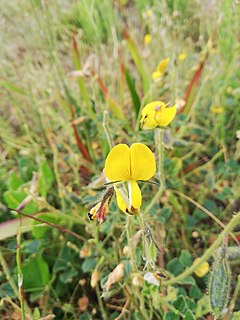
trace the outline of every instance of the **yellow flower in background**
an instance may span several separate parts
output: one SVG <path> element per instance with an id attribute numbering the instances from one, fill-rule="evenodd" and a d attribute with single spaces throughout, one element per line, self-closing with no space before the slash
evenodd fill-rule
<path id="1" fill-rule="evenodd" d="M 169 58 L 164 58 L 166 59 L 161 60 L 158 65 L 156 69 L 152 74 L 153 81 L 154 80 L 155 80 L 163 76 L 169 63 Z"/>
<path id="2" fill-rule="evenodd" d="M 150 34 L 146 34 L 144 37 L 144 43 L 146 46 L 150 44 L 151 40 L 151 35 Z"/>
<path id="3" fill-rule="evenodd" d="M 168 107 L 164 102 L 160 101 L 155 101 L 148 104 L 144 107 L 142 111 L 142 115 L 140 123 L 142 129 L 144 130 L 148 130 L 153 129 L 159 126 L 160 127 L 165 127 L 169 125 L 170 123 L 174 118 L 176 114 L 177 109 L 175 105 L 171 107 Z"/>
<path id="4" fill-rule="evenodd" d="M 220 106 L 213 106 L 215 105 L 211 106 L 211 112 L 214 113 L 223 113 L 224 112 L 224 108 Z"/>
<path id="5" fill-rule="evenodd" d="M 142 197 L 140 189 L 137 183 L 137 180 L 149 180 L 154 174 L 156 170 L 156 164 L 154 156 L 151 150 L 146 145 L 139 143 L 133 143 L 130 148 L 125 144 L 118 144 L 111 150 L 107 157 L 105 164 L 105 175 L 108 180 L 112 182 L 124 182 L 128 185 L 126 189 L 120 184 L 115 184 L 114 187 L 116 194 L 118 207 L 124 212 L 131 214 L 138 214 L 142 201 Z"/>
<path id="6" fill-rule="evenodd" d="M 152 9 L 147 9 L 146 11 L 146 15 L 150 17 L 154 14 L 153 13 Z"/>
<path id="7" fill-rule="evenodd" d="M 178 55 L 178 59 L 181 61 L 184 61 L 186 58 L 186 52 L 184 50 Z"/>
<path id="8" fill-rule="evenodd" d="M 201 263 L 199 267 L 195 269 L 194 274 L 195 272 L 196 276 L 201 278 L 202 277 L 206 275 L 209 271 L 210 267 L 209 268 L 209 263 L 205 261 L 206 262 Z M 193 263 L 193 265 L 199 262 L 200 260 L 200 258 L 196 258 Z"/>

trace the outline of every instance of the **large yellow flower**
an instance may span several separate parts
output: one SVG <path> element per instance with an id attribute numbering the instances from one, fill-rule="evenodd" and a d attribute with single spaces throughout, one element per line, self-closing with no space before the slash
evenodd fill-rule
<path id="1" fill-rule="evenodd" d="M 142 197 L 140 189 L 137 183 L 137 180 L 149 180 L 154 174 L 156 170 L 156 164 L 154 156 L 151 150 L 146 145 L 139 143 L 133 143 L 130 148 L 125 144 L 118 144 L 111 150 L 107 157 L 105 165 L 105 175 L 108 180 L 114 183 L 114 187 L 116 192 L 117 202 L 119 207 L 123 212 L 131 214 L 138 214 L 142 201 Z"/>
<path id="2" fill-rule="evenodd" d="M 144 107 L 142 111 L 142 115 L 140 123 L 143 130 L 148 130 L 156 128 L 157 126 L 161 127 L 165 127 L 169 125 L 170 123 L 174 118 L 176 114 L 177 109 L 176 106 L 168 107 L 164 102 L 160 101 L 155 101 L 148 104 Z"/>

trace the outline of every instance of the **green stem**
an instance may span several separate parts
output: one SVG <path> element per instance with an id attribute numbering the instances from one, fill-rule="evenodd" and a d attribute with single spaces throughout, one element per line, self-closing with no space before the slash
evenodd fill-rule
<path id="1" fill-rule="evenodd" d="M 137 272 L 137 264 L 136 260 L 135 249 L 133 245 L 132 227 L 132 222 L 131 220 L 133 217 L 129 215 L 127 217 L 128 221 L 127 219 L 126 231 L 128 244 L 130 250 L 130 254 L 131 262 L 132 272 Z"/>
<path id="2" fill-rule="evenodd" d="M 149 205 L 145 209 L 143 214 L 144 214 L 148 213 L 157 201 L 158 201 L 166 187 L 165 184 L 164 165 L 164 151 L 163 134 L 163 130 L 165 129 L 159 128 L 156 132 L 157 136 L 156 137 L 156 143 L 158 146 L 158 153 L 159 151 L 158 158 L 159 163 L 158 168 L 158 173 L 160 184 L 159 190 L 158 191 L 152 199 Z"/>
<path id="3" fill-rule="evenodd" d="M 159 133 L 159 165 L 158 170 L 160 185 L 160 189 L 161 187 L 162 191 L 165 189 L 165 184 L 164 167 L 164 151 L 163 134 L 163 130 L 165 129 L 160 128 L 158 129 Z"/>
<path id="4" fill-rule="evenodd" d="M 240 275 L 238 275 L 237 284 L 235 288 L 234 294 L 233 295 L 232 300 L 230 304 L 229 310 L 230 314 L 233 312 L 235 305 L 235 304 L 237 300 L 238 295 L 240 290 Z"/>
<path id="5" fill-rule="evenodd" d="M 132 219 L 135 217 L 128 215 L 128 218 L 126 227 L 126 231 L 128 243 L 130 249 L 131 266 L 133 274 L 138 272 L 136 256 L 135 250 L 133 242 L 132 227 Z M 134 289 L 136 290 L 134 294 L 137 298 L 139 302 L 139 308 L 141 313 L 143 317 L 143 319 L 148 320 L 149 318 L 146 311 L 145 306 L 144 297 L 139 290 L 140 289 Z"/>
<path id="6" fill-rule="evenodd" d="M 23 275 L 21 267 L 21 226 L 20 224 L 17 235 L 17 252 L 16 256 L 18 275 L 18 283 L 19 293 L 19 297 L 21 308 L 21 312 L 22 320 L 26 320 L 25 313 L 25 304 L 24 299 L 23 280 Z"/>
<path id="7" fill-rule="evenodd" d="M 220 234 L 216 240 L 209 248 L 196 264 L 194 264 L 189 268 L 188 268 L 182 273 L 176 277 L 173 278 L 164 282 L 163 283 L 164 286 L 172 285 L 176 283 L 178 283 L 185 278 L 190 275 L 204 262 L 209 259 L 216 249 L 220 246 L 224 239 L 226 235 L 228 235 L 239 222 L 240 224 L 240 213 L 239 213 L 234 216 L 226 227 Z"/>
<path id="8" fill-rule="evenodd" d="M 107 320 L 107 315 L 105 310 L 103 304 L 101 297 L 99 286 L 98 283 L 96 287 L 96 292 L 99 306 L 101 313 L 103 319 L 106 320 Z"/>
<path id="9" fill-rule="evenodd" d="M 19 297 L 19 294 L 18 289 L 11 275 L 6 262 L 3 256 L 1 250 L 0 253 L 0 262 L 2 266 L 4 272 L 6 276 L 6 278 L 8 281 L 16 297 Z"/>

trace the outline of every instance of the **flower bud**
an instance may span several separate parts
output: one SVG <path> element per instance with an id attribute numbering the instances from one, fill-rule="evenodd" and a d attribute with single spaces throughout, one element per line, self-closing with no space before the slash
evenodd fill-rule
<path id="1" fill-rule="evenodd" d="M 130 256 L 130 247 L 128 246 L 124 246 L 123 250 L 123 254 L 126 256 Z"/>
<path id="2" fill-rule="evenodd" d="M 143 285 L 143 279 L 141 275 L 137 274 L 133 277 L 132 282 L 133 286 L 138 287 L 142 287 Z"/>
<path id="3" fill-rule="evenodd" d="M 91 276 L 91 280 L 90 284 L 92 288 L 95 288 L 99 280 L 99 273 L 97 269 L 94 269 L 94 270 Z"/>
<path id="4" fill-rule="evenodd" d="M 91 254 L 91 247 L 88 245 L 84 245 L 82 249 L 80 251 L 80 258 L 85 258 L 90 256 Z"/>
<path id="5" fill-rule="evenodd" d="M 198 267 L 194 270 L 194 272 L 196 275 L 196 276 L 200 278 L 206 275 L 209 271 L 209 263 L 205 261 L 206 262 L 204 262 Z M 201 258 L 196 258 L 193 263 L 194 264 L 198 263 L 200 259 Z"/>

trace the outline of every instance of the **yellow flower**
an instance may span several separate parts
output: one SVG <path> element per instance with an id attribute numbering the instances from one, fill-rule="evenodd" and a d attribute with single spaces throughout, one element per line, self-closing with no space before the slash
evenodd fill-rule
<path id="1" fill-rule="evenodd" d="M 144 43 L 146 46 L 150 44 L 151 40 L 151 35 L 150 34 L 146 34 L 144 37 Z"/>
<path id="2" fill-rule="evenodd" d="M 160 101 L 155 101 L 148 104 L 144 107 L 142 111 L 142 115 L 140 123 L 141 123 L 141 128 L 144 130 L 148 130 L 156 128 L 157 126 L 161 127 L 165 127 L 169 125 L 170 123 L 174 118 L 176 114 L 177 109 L 175 105 L 171 107 L 167 107 L 167 106 L 164 102 Z"/>
<path id="3" fill-rule="evenodd" d="M 155 80 L 163 76 L 169 63 L 169 58 L 164 58 L 166 59 L 161 60 L 158 65 L 156 69 L 152 74 L 152 78 Z"/>
<path id="4" fill-rule="evenodd" d="M 142 201 L 142 197 L 140 189 L 137 183 L 137 180 L 149 180 L 154 174 L 156 170 L 156 164 L 154 156 L 151 150 L 146 145 L 139 143 L 133 143 L 130 148 L 125 144 L 118 144 L 111 150 L 107 157 L 105 165 L 105 174 L 107 179 L 112 182 L 119 183 L 114 185 L 117 199 L 117 203 L 119 207 L 123 212 L 131 214 L 138 214 Z M 127 186 L 127 190 L 123 184 L 118 182 L 124 182 Z"/>
<path id="5" fill-rule="evenodd" d="M 147 16 L 150 16 L 148 17 L 152 16 L 153 12 L 151 9 L 147 9 L 146 12 Z"/>
<path id="6" fill-rule="evenodd" d="M 178 59 L 181 61 L 184 61 L 186 58 L 186 54 L 184 50 L 178 55 Z"/>
<path id="7" fill-rule="evenodd" d="M 220 106 L 212 106 L 211 108 L 211 112 L 214 113 L 220 113 L 224 112 L 224 108 Z"/>
<path id="8" fill-rule="evenodd" d="M 206 261 L 202 263 L 202 265 L 201 263 L 199 267 L 195 269 L 194 273 L 195 273 L 197 277 L 202 277 L 208 273 L 210 268 L 209 267 L 208 261 L 207 263 Z M 201 258 L 196 258 L 193 263 L 194 264 L 198 263 L 200 259 Z"/>

